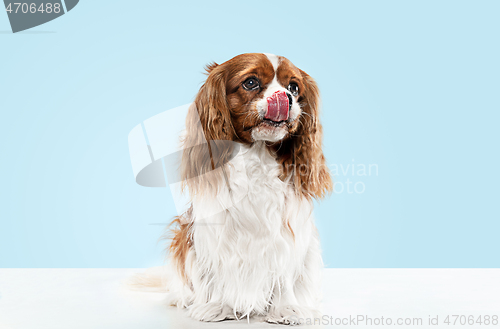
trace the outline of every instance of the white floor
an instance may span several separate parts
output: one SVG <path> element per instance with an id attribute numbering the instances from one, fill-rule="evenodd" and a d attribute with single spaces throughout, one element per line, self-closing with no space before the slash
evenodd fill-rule
<path id="1" fill-rule="evenodd" d="M 323 315 L 323 327 L 379 328 L 397 326 L 398 321 L 404 323 L 398 327 L 438 328 L 442 327 L 479 328 L 500 328 L 500 323 L 485 325 L 485 316 L 500 316 L 500 269 L 326 269 L 325 273 Z M 0 328 L 24 329 L 61 328 L 67 329 L 80 328 L 131 328 L 138 329 L 161 328 L 279 328 L 280 326 L 253 321 L 249 324 L 245 321 L 227 321 L 219 323 L 201 323 L 186 317 L 185 311 L 166 306 L 163 302 L 164 294 L 141 292 L 128 290 L 121 282 L 142 269 L 0 269 Z M 481 315 L 482 324 L 462 325 L 466 317 L 458 317 L 455 324 L 453 315 L 472 316 L 476 322 Z M 372 325 L 367 325 L 367 320 L 349 324 L 349 316 L 355 320 L 358 316 L 372 319 Z M 429 316 L 435 320 L 436 316 L 439 325 L 429 326 Z M 383 316 L 385 322 L 392 321 L 392 326 L 380 324 Z M 449 314 L 450 325 L 443 323 Z M 321 328 L 319 323 L 310 328 Z M 417 323 L 405 325 L 404 321 Z M 422 322 L 418 325 L 419 317 Z"/>

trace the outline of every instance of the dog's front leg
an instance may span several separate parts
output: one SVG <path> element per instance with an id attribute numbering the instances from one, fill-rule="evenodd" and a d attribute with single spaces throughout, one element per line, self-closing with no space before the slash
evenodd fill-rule
<path id="1" fill-rule="evenodd" d="M 272 323 L 288 324 L 292 325 L 296 324 L 300 324 L 308 320 L 312 321 L 322 316 L 319 310 L 319 304 L 321 296 L 320 289 L 323 266 L 320 249 L 319 238 L 316 230 L 313 230 L 314 234 L 311 237 L 301 268 L 301 274 L 296 277 L 289 277 L 285 278 L 283 284 L 279 287 L 275 288 L 272 303 L 266 321 Z"/>

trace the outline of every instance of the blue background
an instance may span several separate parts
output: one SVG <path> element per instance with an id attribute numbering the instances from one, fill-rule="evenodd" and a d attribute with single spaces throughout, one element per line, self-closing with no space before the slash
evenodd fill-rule
<path id="1" fill-rule="evenodd" d="M 316 79 L 322 92 L 325 153 L 329 163 L 338 165 L 337 183 L 362 182 L 365 193 L 338 192 L 318 205 L 316 212 L 327 267 L 499 267 L 499 163 L 500 57 L 498 1 L 414 1 L 234 2 L 201 1 L 196 4 L 160 1 L 123 1 L 107 2 L 81 1 L 71 12 L 51 22 L 19 34 L 11 34 L 7 14 L 0 13 L 0 104 L 1 116 L 0 267 L 144 267 L 163 263 L 163 245 L 157 242 L 164 228 L 151 223 L 169 222 L 176 212 L 167 188 L 145 188 L 134 183 L 126 137 L 135 124 L 163 111 L 192 101 L 204 78 L 203 66 L 211 61 L 222 62 L 242 52 L 267 52 L 285 56 Z M 377 164 L 379 173 L 365 176 L 341 173 L 340 166 Z"/>

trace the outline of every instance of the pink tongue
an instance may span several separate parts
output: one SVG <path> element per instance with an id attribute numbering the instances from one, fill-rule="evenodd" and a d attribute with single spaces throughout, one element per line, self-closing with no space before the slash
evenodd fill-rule
<path id="1" fill-rule="evenodd" d="M 267 119 L 278 122 L 288 119 L 289 109 L 289 100 L 286 92 L 282 91 L 277 91 L 271 96 L 267 98 L 268 108 L 264 118 Z"/>

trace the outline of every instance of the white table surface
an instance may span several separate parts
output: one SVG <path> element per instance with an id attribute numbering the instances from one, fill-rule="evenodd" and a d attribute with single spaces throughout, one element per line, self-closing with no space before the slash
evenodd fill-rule
<path id="1" fill-rule="evenodd" d="M 27 328 L 108 328 L 135 328 L 139 329 L 158 328 L 276 328 L 285 327 L 254 321 L 226 321 L 219 323 L 203 323 L 187 318 L 185 311 L 164 305 L 164 293 L 132 291 L 123 284 L 125 280 L 143 269 L 0 269 L 0 328 L 22 329 Z M 469 316 L 500 315 L 500 269 L 325 269 L 323 314 L 333 317 L 326 321 L 327 325 L 301 326 L 313 328 L 327 327 L 378 328 L 384 327 L 433 328 L 500 328 L 500 324 L 494 325 L 460 325 L 458 320 L 455 326 L 443 323 L 447 315 L 462 315 Z M 367 326 L 365 322 L 349 325 L 335 325 L 335 320 L 359 316 L 370 317 L 374 322 L 383 316 L 385 321 L 390 317 L 394 325 L 376 325 Z M 395 325 L 395 321 L 408 318 L 422 318 L 422 325 Z M 438 317 L 439 325 L 428 326 L 429 317 Z"/>

